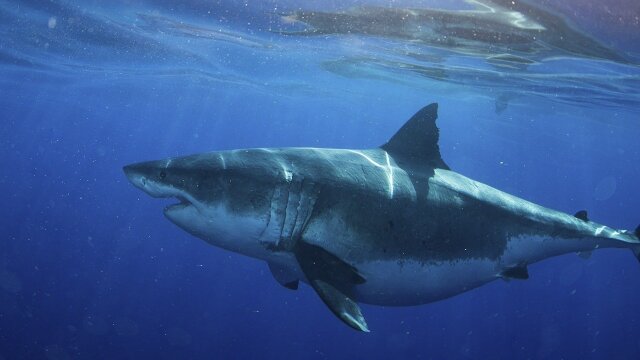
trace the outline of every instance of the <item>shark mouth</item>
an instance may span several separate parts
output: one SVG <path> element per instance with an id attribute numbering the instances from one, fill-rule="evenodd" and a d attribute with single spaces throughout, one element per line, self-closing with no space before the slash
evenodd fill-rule
<path id="1" fill-rule="evenodd" d="M 179 210 L 186 208 L 193 205 L 193 203 L 191 202 L 185 197 L 181 195 L 178 195 L 174 197 L 180 202 L 173 204 L 169 205 L 165 207 L 164 212 L 166 213 L 170 211 Z"/>

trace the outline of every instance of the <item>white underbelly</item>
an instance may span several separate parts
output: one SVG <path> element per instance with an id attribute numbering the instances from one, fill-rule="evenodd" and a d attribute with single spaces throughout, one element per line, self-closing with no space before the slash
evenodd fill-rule
<path id="1" fill-rule="evenodd" d="M 501 273 L 506 269 L 518 266 L 525 266 L 547 258 L 567 253 L 592 250 L 600 246 L 607 247 L 620 246 L 619 242 L 606 239 L 587 238 L 583 239 L 562 239 L 547 237 L 520 236 L 510 239 L 501 257 L 497 259 L 462 259 L 458 260 L 420 263 L 416 261 L 402 260 L 374 261 L 355 265 L 367 281 L 357 287 L 358 302 L 382 305 L 419 305 L 447 298 L 475 288 L 501 277 Z"/>
<path id="2" fill-rule="evenodd" d="M 456 261 L 421 263 L 414 261 L 376 261 L 358 265 L 358 271 L 367 279 L 364 284 L 357 286 L 357 300 L 364 303 L 392 306 L 406 306 L 423 304 L 443 299 L 473 289 L 497 278 L 497 263 L 488 259 L 469 259 Z"/>

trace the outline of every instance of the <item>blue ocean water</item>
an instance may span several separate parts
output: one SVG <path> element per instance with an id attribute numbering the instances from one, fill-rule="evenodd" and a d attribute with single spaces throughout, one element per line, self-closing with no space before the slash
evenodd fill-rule
<path id="1" fill-rule="evenodd" d="M 161 215 L 166 201 L 150 198 L 130 185 L 122 172 L 123 164 L 221 149 L 298 146 L 370 149 L 383 143 L 417 110 L 430 102 L 439 102 L 440 151 L 452 170 L 539 204 L 570 213 L 587 208 L 591 219 L 622 229 L 634 229 L 640 222 L 640 145 L 640 33 L 638 5 L 632 1 L 544 1 L 539 3 L 621 57 L 587 55 L 592 45 L 576 50 L 546 42 L 527 59 L 489 61 L 495 45 L 491 40 L 462 49 L 460 45 L 440 46 L 407 36 L 353 32 L 309 34 L 301 21 L 287 21 L 287 16 L 301 10 L 337 12 L 356 7 L 469 9 L 469 3 L 426 1 L 180 1 L 1 1 L 0 6 L 0 175 L 3 205 L 0 209 L 0 359 L 287 359 L 405 358 L 410 359 L 637 359 L 640 355 L 640 313 L 640 265 L 628 250 L 598 250 L 588 260 L 570 254 L 531 265 L 529 281 L 497 281 L 447 300 L 416 307 L 397 308 L 362 305 L 372 333 L 358 333 L 338 322 L 308 285 L 295 292 L 282 288 L 272 277 L 264 263 L 208 245 L 177 228 Z"/>

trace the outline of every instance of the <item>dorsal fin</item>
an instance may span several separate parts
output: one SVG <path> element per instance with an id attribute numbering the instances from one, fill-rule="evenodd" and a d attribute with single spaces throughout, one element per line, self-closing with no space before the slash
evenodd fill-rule
<path id="1" fill-rule="evenodd" d="M 436 168 L 449 169 L 441 157 L 438 143 L 439 137 L 439 131 L 436 125 L 438 103 L 432 103 L 419 111 L 405 123 L 402 127 L 388 142 L 380 147 L 394 156 L 411 163 L 428 165 Z"/>

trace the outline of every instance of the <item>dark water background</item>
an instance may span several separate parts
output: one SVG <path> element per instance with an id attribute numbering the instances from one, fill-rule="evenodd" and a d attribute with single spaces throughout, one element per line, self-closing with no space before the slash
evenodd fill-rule
<path id="1" fill-rule="evenodd" d="M 637 359 L 640 355 L 640 266 L 627 250 L 601 250 L 586 260 L 572 254 L 531 265 L 529 281 L 495 282 L 451 299 L 419 307 L 397 308 L 362 306 L 373 333 L 357 333 L 336 320 L 308 286 L 293 293 L 276 284 L 264 263 L 214 248 L 176 228 L 161 215 L 165 201 L 149 198 L 128 184 L 120 168 L 128 163 L 213 150 L 252 147 L 303 146 L 365 148 L 381 145 L 420 107 L 434 101 L 440 102 L 441 147 L 444 160 L 456 171 L 526 199 L 570 213 L 587 208 L 592 219 L 615 227 L 633 229 L 640 221 L 640 91 L 638 5 L 631 1 L 541 2 L 627 59 L 623 62 L 560 54 L 522 66 L 495 66 L 477 54 L 470 55 L 397 38 L 363 34 L 287 35 L 301 25 L 282 23 L 280 16 L 301 9 L 340 10 L 363 2 L 277 1 L 247 2 L 164 1 L 126 2 L 0 1 L 0 231 L 0 359 L 184 359 L 189 358 L 234 359 L 486 358 L 499 359 Z M 455 7 L 451 2 L 370 2 L 366 4 L 399 7 Z"/>

